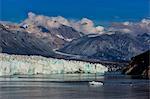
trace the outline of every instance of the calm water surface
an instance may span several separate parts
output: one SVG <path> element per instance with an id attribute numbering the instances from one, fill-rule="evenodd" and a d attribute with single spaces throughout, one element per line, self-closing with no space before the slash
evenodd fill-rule
<path id="1" fill-rule="evenodd" d="M 104 75 L 86 74 L 82 75 L 78 74 L 68 74 L 62 75 L 58 74 L 56 75 L 36 75 L 32 76 L 22 75 L 17 75 L 9 77 L 0 77 L 0 99 L 150 99 L 150 80 L 131 79 L 127 76 L 116 74 L 111 75 L 109 74 Z M 91 86 L 87 83 L 92 80 L 101 81 L 105 82 L 103 86 Z"/>

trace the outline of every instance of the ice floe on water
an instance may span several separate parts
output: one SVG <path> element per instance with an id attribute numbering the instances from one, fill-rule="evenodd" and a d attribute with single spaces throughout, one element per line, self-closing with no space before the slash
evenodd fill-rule
<path id="1" fill-rule="evenodd" d="M 53 74 L 70 73 L 102 73 L 102 74 L 108 70 L 107 67 L 104 66 L 100 64 L 95 64 L 87 62 L 75 61 L 69 60 L 57 59 L 51 58 L 47 58 L 39 56 L 32 56 L 16 55 L 0 54 L 0 76 L 8 75 L 21 74 L 33 75 L 36 74 Z"/>

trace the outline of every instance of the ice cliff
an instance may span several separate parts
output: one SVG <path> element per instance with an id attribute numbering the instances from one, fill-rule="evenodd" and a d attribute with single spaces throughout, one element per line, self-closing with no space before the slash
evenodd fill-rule
<path id="1" fill-rule="evenodd" d="M 106 67 L 100 64 L 95 64 L 86 62 L 66 60 L 60 59 L 47 58 L 39 56 L 30 56 L 16 55 L 0 54 L 0 76 L 6 75 L 23 74 L 32 74 L 30 75 L 37 74 L 50 74 L 67 73 L 103 73 L 108 70 Z"/>

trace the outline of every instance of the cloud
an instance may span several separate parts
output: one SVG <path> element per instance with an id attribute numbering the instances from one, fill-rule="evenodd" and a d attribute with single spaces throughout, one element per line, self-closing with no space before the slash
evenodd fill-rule
<path id="1" fill-rule="evenodd" d="M 144 19 L 139 22 L 127 22 L 117 23 L 113 23 L 112 26 L 110 26 L 108 30 L 113 31 L 119 31 L 125 33 L 130 33 L 134 35 L 136 35 L 146 33 L 150 33 L 150 20 L 148 19 Z"/>
<path id="2" fill-rule="evenodd" d="M 82 19 L 78 21 L 69 20 L 61 16 L 54 17 L 50 17 L 41 15 L 37 15 L 31 12 L 28 13 L 28 18 L 20 24 L 26 24 L 34 26 L 39 25 L 46 27 L 48 29 L 53 28 L 57 28 L 61 26 L 61 25 L 65 25 L 73 28 L 78 31 L 86 34 L 95 33 L 102 33 L 100 32 L 104 31 L 104 27 L 100 26 L 95 26 L 93 21 L 89 19 L 85 18 Z"/>
<path id="3" fill-rule="evenodd" d="M 101 33 L 104 29 L 104 27 L 100 26 L 95 27 L 94 22 L 92 20 L 85 18 L 84 18 L 79 21 L 72 23 L 71 26 L 75 29 L 79 31 L 87 34 L 96 33 Z"/>
<path id="4" fill-rule="evenodd" d="M 120 22 L 122 23 L 118 22 L 114 23 L 110 26 L 111 27 L 105 28 L 102 26 L 96 26 L 93 21 L 87 18 L 83 18 L 80 20 L 69 20 L 61 16 L 54 17 L 50 17 L 42 15 L 36 15 L 35 13 L 29 12 L 28 14 L 28 18 L 21 23 L 22 24 L 28 24 L 32 26 L 39 26 L 37 25 L 43 26 L 48 29 L 54 28 L 58 28 L 62 25 L 64 25 L 74 28 L 76 30 L 85 34 L 93 34 L 91 33 L 97 34 L 110 33 L 107 31 L 119 31 L 123 33 L 139 34 L 144 33 L 150 33 L 150 20 L 148 19 L 144 19 L 139 22 Z"/>
<path id="5" fill-rule="evenodd" d="M 68 27 L 69 23 L 68 20 L 60 16 L 56 17 L 50 17 L 41 15 L 37 15 L 31 12 L 28 13 L 28 18 L 22 23 L 24 24 L 35 25 L 39 25 L 43 26 L 47 28 L 57 28 L 61 25 L 67 25 Z"/>

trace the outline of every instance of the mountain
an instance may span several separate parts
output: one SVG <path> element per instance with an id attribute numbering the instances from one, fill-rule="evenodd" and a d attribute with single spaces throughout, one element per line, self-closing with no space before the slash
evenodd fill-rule
<path id="1" fill-rule="evenodd" d="M 20 27 L 24 27 L 22 28 L 29 33 L 35 34 L 34 35 L 39 37 L 45 39 L 45 40 L 52 48 L 52 49 L 56 50 L 54 49 L 58 49 L 62 47 L 67 43 L 73 40 L 73 39 L 80 38 L 83 34 L 77 31 L 71 27 L 59 23 L 59 26 L 55 27 L 48 27 L 41 24 L 33 24 L 26 22 L 28 23 L 24 23 L 20 24 Z M 28 27 L 25 27 L 26 26 Z"/>
<path id="2" fill-rule="evenodd" d="M 84 36 L 78 39 L 76 39 L 72 41 L 67 45 L 59 50 L 61 52 L 75 55 L 86 56 L 87 59 L 94 59 L 112 61 L 129 60 L 132 56 L 136 55 L 144 51 L 149 49 L 150 43 L 149 44 L 150 39 L 150 35 L 145 33 L 146 34 L 136 36 L 126 33 L 115 32 L 111 34 L 106 34 L 98 35 L 92 34 Z"/>
<path id="3" fill-rule="evenodd" d="M 48 56 L 52 55 L 52 49 L 50 45 L 45 42 L 41 39 L 36 37 L 32 34 L 26 33 L 28 32 L 22 31 L 10 30 L 5 27 L 6 26 L 0 25 L 0 33 L 1 37 L 0 42 L 1 51 L 2 53 L 17 54 L 32 55 L 36 54 L 34 55 L 39 55 Z"/>
<path id="4" fill-rule="evenodd" d="M 32 55 L 52 56 L 54 56 L 54 54 L 53 50 L 58 49 L 63 46 L 71 40 L 72 40 L 81 36 L 81 33 L 74 30 L 73 28 L 66 26 L 63 25 L 58 28 L 53 28 L 50 30 L 49 30 L 42 26 L 19 25 L 13 24 L 0 24 L 0 44 L 1 52 L 5 53 L 14 54 Z"/>
<path id="5" fill-rule="evenodd" d="M 137 35 L 137 39 L 142 42 L 144 42 L 142 43 L 146 46 L 144 47 L 149 46 L 150 49 L 150 34 L 146 33 L 143 34 L 139 35 Z"/>
<path id="6" fill-rule="evenodd" d="M 123 74 L 132 75 L 140 76 L 141 77 L 142 75 L 142 78 L 149 78 L 150 80 L 150 62 L 149 64 L 150 58 L 150 50 L 148 51 L 147 51 L 134 57 L 133 56 L 127 67 L 124 68 L 122 72 Z"/>
<path id="7" fill-rule="evenodd" d="M 150 43 L 150 34 L 148 33 L 143 33 L 135 35 L 132 35 L 132 33 L 125 33 L 122 31 L 110 31 L 106 30 L 100 33 L 103 33 L 101 34 L 87 34 L 79 32 L 72 27 L 62 24 L 59 22 L 55 20 L 51 20 L 39 21 L 42 17 L 39 17 L 35 20 L 34 16 L 32 19 L 28 19 L 25 21 L 19 24 L 9 23 L 1 23 L 0 26 L 0 51 L 3 53 L 15 54 L 32 55 L 39 55 L 48 57 L 52 57 L 70 59 L 89 61 L 93 62 L 106 61 L 126 61 L 130 59 L 131 57 L 136 55 L 149 49 Z M 145 23 L 141 23 L 144 24 L 145 27 Z"/>
<path id="8" fill-rule="evenodd" d="M 37 28 L 41 31 L 39 31 L 40 35 L 43 35 L 43 38 L 46 39 L 47 42 L 49 43 L 53 50 L 58 49 L 62 47 L 65 47 L 63 46 L 74 39 L 80 38 L 82 35 L 82 33 L 78 32 L 71 27 L 63 25 L 62 25 L 57 28 L 53 28 L 47 29 L 43 26 L 39 26 L 35 27 Z M 32 29 L 34 29 L 33 27 Z M 34 30 L 36 31 L 36 29 Z"/>

